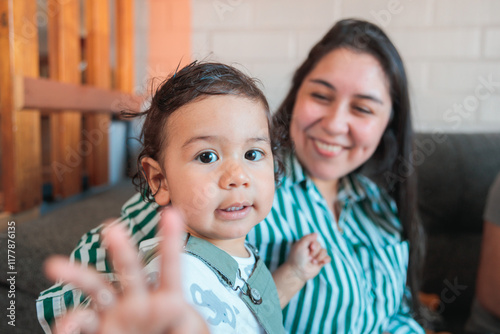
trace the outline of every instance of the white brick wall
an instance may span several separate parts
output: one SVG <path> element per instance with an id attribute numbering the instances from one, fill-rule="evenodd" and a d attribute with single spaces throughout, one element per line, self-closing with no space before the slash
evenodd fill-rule
<path id="1" fill-rule="evenodd" d="M 487 58 L 496 59 L 500 59 L 500 28 L 494 28 L 490 29 L 487 29 L 485 32 L 484 54 Z"/>
<path id="2" fill-rule="evenodd" d="M 212 49 L 215 54 L 228 61 L 236 60 L 245 62 L 260 61 L 266 60 L 270 61 L 285 60 L 293 58 L 295 39 L 295 35 L 291 32 L 275 30 L 269 31 L 227 31 L 214 33 L 212 36 Z"/>
<path id="3" fill-rule="evenodd" d="M 398 48 L 404 59 L 424 59 L 435 60 L 458 59 L 476 59 L 480 57 L 481 50 L 480 45 L 481 31 L 477 28 L 448 28 L 431 27 L 427 28 L 420 28 L 417 30 L 400 28 L 389 31 L 388 33 Z"/>
<path id="4" fill-rule="evenodd" d="M 500 25 L 500 2 L 496 0 L 435 0 L 435 9 L 434 24 L 437 26 L 477 26 Z"/>
<path id="5" fill-rule="evenodd" d="M 432 15 L 432 0 L 371 0 L 370 2 L 359 0 L 352 1 L 346 0 L 341 2 L 341 17 L 352 17 L 364 19 L 375 23 L 383 28 L 398 27 L 419 27 L 431 25 Z"/>
<path id="6" fill-rule="evenodd" d="M 417 130 L 466 132 L 475 131 L 500 131 L 500 14 L 500 0 L 307 0 L 192 0 L 193 54 L 194 59 L 210 59 L 239 64 L 249 73 L 261 79 L 273 110 L 278 106 L 287 91 L 293 71 L 303 61 L 312 45 L 340 18 L 353 17 L 362 18 L 376 23 L 385 30 L 399 49 L 408 69 L 414 109 L 415 126 Z"/>
<path id="7" fill-rule="evenodd" d="M 134 59 L 135 63 L 134 68 L 134 91 L 138 94 L 143 94 L 148 90 L 147 82 L 150 77 L 151 73 L 148 72 L 148 41 L 149 26 L 148 22 L 149 18 L 149 9 L 148 2 L 143 0 L 134 0 L 135 25 L 134 36 L 134 42 L 135 46 L 134 51 Z"/>

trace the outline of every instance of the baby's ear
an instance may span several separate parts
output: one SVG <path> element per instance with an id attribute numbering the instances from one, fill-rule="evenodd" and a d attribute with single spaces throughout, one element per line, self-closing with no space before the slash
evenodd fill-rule
<path id="1" fill-rule="evenodd" d="M 161 206 L 167 205 L 170 201 L 170 197 L 168 187 L 167 180 L 159 163 L 155 160 L 149 157 L 145 157 L 141 159 L 141 164 L 144 171 L 148 184 L 155 199 L 155 202 Z"/>

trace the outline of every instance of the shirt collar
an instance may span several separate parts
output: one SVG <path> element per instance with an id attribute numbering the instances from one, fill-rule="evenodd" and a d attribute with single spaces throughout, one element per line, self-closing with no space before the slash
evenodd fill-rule
<path id="1" fill-rule="evenodd" d="M 295 155 L 289 155 L 286 161 L 285 167 L 286 171 L 286 178 L 284 183 L 288 183 L 290 185 L 301 184 L 305 182 L 310 179 L 307 174 L 306 170 L 304 169 L 299 161 Z"/>
<path id="2" fill-rule="evenodd" d="M 363 175 L 355 173 L 351 173 L 346 176 L 339 179 L 339 189 L 337 199 L 342 202 L 357 202 L 369 197 L 379 197 L 379 191 L 377 186 L 373 182 Z M 315 189 L 314 183 L 295 155 L 290 155 L 286 160 L 286 176 L 283 182 L 283 186 L 288 187 L 299 186 L 305 190 Z"/>

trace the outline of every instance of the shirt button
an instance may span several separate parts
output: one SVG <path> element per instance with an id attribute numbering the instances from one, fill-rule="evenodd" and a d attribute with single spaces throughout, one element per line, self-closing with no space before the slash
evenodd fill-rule
<path id="1" fill-rule="evenodd" d="M 253 303 L 257 305 L 261 304 L 262 302 L 262 300 L 260 292 L 256 289 L 255 288 L 251 288 L 250 291 L 250 297 Z"/>

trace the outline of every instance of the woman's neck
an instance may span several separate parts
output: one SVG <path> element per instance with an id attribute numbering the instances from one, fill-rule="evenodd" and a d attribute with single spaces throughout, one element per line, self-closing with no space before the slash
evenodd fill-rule
<path id="1" fill-rule="evenodd" d="M 338 179 L 332 180 L 323 180 L 311 177 L 312 180 L 320 193 L 326 201 L 329 207 L 332 211 L 335 217 L 337 218 L 338 213 L 335 212 L 335 203 L 337 198 L 338 192 Z"/>

